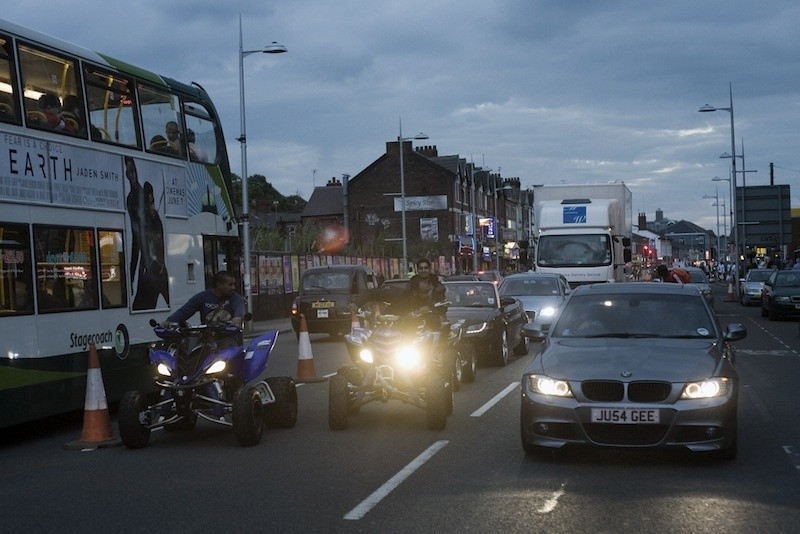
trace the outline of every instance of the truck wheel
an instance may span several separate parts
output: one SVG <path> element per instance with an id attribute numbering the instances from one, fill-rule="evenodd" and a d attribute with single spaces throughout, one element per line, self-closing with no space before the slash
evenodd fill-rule
<path id="1" fill-rule="evenodd" d="M 427 380 L 425 394 L 427 418 L 427 427 L 432 430 L 441 430 L 445 428 L 450 405 L 452 398 L 452 389 L 447 387 L 446 381 L 435 373 L 431 373 Z"/>
<path id="2" fill-rule="evenodd" d="M 263 406 L 264 423 L 269 428 L 291 428 L 295 426 L 297 420 L 298 410 L 298 402 L 295 381 L 289 377 L 268 377 L 266 381 L 275 398 L 274 403 Z"/>
<path id="3" fill-rule="evenodd" d="M 331 430 L 343 430 L 347 428 L 348 420 L 348 407 L 349 399 L 347 378 L 341 374 L 336 374 L 329 379 L 329 426 Z"/>
<path id="4" fill-rule="evenodd" d="M 125 392 L 120 402 L 118 410 L 118 417 L 120 437 L 122 442 L 127 448 L 134 449 L 145 447 L 149 442 L 151 430 L 142 424 L 142 418 L 147 409 L 145 398 L 140 392 L 136 391 Z"/>
<path id="5" fill-rule="evenodd" d="M 232 417 L 234 434 L 237 440 L 241 446 L 253 446 L 259 443 L 263 434 L 264 418 L 260 395 L 254 388 L 247 386 L 243 386 L 237 390 L 234 396 Z"/>

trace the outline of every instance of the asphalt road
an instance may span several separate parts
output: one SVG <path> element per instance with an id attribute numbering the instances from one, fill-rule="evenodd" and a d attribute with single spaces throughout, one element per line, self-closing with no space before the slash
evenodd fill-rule
<path id="1" fill-rule="evenodd" d="M 555 459 L 526 458 L 519 443 L 519 377 L 534 351 L 502 368 L 480 368 L 475 384 L 465 384 L 456 395 L 454 412 L 444 431 L 428 431 L 422 410 L 395 402 L 364 406 L 345 431 L 332 432 L 327 425 L 327 382 L 299 385 L 300 414 L 295 429 L 268 430 L 259 446 L 240 448 L 230 430 L 200 421 L 195 431 L 182 434 L 155 432 L 147 449 L 114 448 L 85 451 L 65 451 L 62 444 L 80 437 L 81 414 L 4 430 L 0 438 L 0 500 L 3 512 L 2 532 L 167 532 L 536 532 L 798 532 L 800 521 L 800 339 L 797 321 L 771 322 L 760 316 L 759 308 L 724 302 L 725 288 L 718 285 L 717 311 L 722 323 L 741 322 L 748 328 L 748 337 L 736 344 L 741 383 L 739 415 L 739 458 L 730 463 L 681 452 L 608 451 L 580 450 Z M 347 358 L 343 344 L 321 335 L 311 335 L 314 364 L 319 378 L 334 372 Z M 281 334 L 270 364 L 271 375 L 295 375 L 298 344 L 293 333 Z"/>

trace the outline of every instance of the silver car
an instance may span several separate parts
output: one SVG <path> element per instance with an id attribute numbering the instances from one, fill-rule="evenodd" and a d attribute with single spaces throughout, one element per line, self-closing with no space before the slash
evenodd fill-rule
<path id="1" fill-rule="evenodd" d="M 762 290 L 764 283 L 774 271 L 773 269 L 750 269 L 744 279 L 740 279 L 740 303 L 745 306 L 760 303 Z"/>
<path id="2" fill-rule="evenodd" d="M 541 353 L 526 368 L 522 376 L 520 424 L 522 447 L 530 454 L 572 445 L 589 445 L 610 448 L 680 448 L 698 452 L 712 452 L 724 459 L 734 459 L 737 452 L 737 413 L 739 380 L 735 365 L 735 354 L 729 343 L 744 338 L 747 332 L 742 324 L 730 324 L 723 331 L 715 313 L 696 290 L 683 285 L 631 282 L 616 284 L 596 284 L 573 289 L 547 335 L 529 324 L 523 330 L 530 338 L 544 340 Z"/>
<path id="3" fill-rule="evenodd" d="M 505 277 L 499 288 L 500 297 L 513 297 L 521 301 L 529 321 L 538 328 L 546 332 L 556 313 L 560 308 L 571 289 L 566 279 L 563 275 L 552 273 L 543 273 L 528 272 L 513 274 Z"/>

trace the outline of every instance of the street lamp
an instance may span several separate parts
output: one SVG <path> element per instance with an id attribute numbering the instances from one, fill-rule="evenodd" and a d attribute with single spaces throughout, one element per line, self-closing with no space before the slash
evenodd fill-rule
<path id="1" fill-rule="evenodd" d="M 496 268 L 499 273 L 501 269 L 500 260 L 501 256 L 500 249 L 500 242 L 498 214 L 498 210 L 499 192 L 503 190 L 509 190 L 514 189 L 509 185 L 505 185 L 503 186 L 493 188 L 494 202 L 494 231 L 496 259 Z"/>
<path id="2" fill-rule="evenodd" d="M 716 207 L 716 225 L 717 247 L 717 259 L 719 262 L 719 257 L 721 253 L 720 229 L 719 218 L 719 200 L 718 189 L 715 185 L 715 196 L 707 195 L 703 195 L 703 198 L 706 199 L 714 198 L 716 202 L 712 205 Z"/>
<path id="3" fill-rule="evenodd" d="M 244 266 L 243 282 L 247 312 L 252 314 L 253 308 L 251 295 L 250 248 L 249 207 L 247 163 L 246 126 L 245 111 L 244 72 L 244 57 L 256 53 L 264 53 L 275 54 L 287 52 L 287 48 L 275 42 L 259 50 L 244 50 L 242 36 L 242 21 L 240 12 L 239 19 L 239 77 L 240 99 L 240 112 L 241 134 L 237 140 L 241 144 L 242 202 L 242 216 L 241 214 Z"/>
<path id="4" fill-rule="evenodd" d="M 698 112 L 712 112 L 721 110 L 730 112 L 731 138 L 731 149 L 732 180 L 731 187 L 734 192 L 736 188 L 736 159 L 735 144 L 734 121 L 734 110 L 732 98 L 732 82 L 729 86 L 729 107 L 714 107 L 707 104 L 701 107 Z M 733 213 L 732 217 L 732 227 L 734 230 L 734 237 L 736 254 L 735 255 L 735 275 L 737 280 L 740 272 L 739 267 L 739 248 L 736 199 L 734 195 L 733 200 L 734 204 L 732 208 Z M 735 300 L 739 300 L 739 283 L 733 284 Z"/>
<path id="5" fill-rule="evenodd" d="M 401 215 L 402 237 L 402 260 L 401 264 L 404 276 L 408 271 L 407 244 L 406 217 L 405 188 L 404 165 L 403 153 L 404 151 L 403 144 L 405 141 L 430 139 L 423 133 L 419 133 L 415 136 L 404 138 L 402 135 L 402 124 L 400 119 L 399 124 L 398 146 L 400 158 L 400 183 L 401 189 L 400 193 L 401 201 Z"/>
<path id="6" fill-rule="evenodd" d="M 729 201 L 728 205 L 732 212 L 734 208 L 732 191 L 732 182 L 730 178 L 721 178 L 717 176 L 711 179 L 714 182 L 726 181 L 729 182 Z M 725 217 L 726 209 L 727 208 L 723 208 L 723 230 L 725 234 L 726 253 L 728 250 L 727 243 L 728 245 L 727 221 Z M 730 213 L 731 221 L 731 228 L 734 229 L 733 222 L 733 213 Z M 724 205 L 724 199 L 723 201 L 723 207 Z M 738 248 L 737 253 L 738 255 Z"/>
<path id="7" fill-rule="evenodd" d="M 742 183 L 743 190 L 741 207 L 742 211 L 742 220 L 738 224 L 742 226 L 742 244 L 743 254 L 747 257 L 746 234 L 746 173 L 751 172 L 757 172 L 757 170 L 746 170 L 743 140 L 742 138 L 742 148 L 741 155 L 737 155 L 733 156 L 727 152 L 720 155 L 719 158 L 724 159 L 730 158 L 731 159 L 740 158 L 742 162 L 742 170 L 736 171 L 742 175 Z"/>

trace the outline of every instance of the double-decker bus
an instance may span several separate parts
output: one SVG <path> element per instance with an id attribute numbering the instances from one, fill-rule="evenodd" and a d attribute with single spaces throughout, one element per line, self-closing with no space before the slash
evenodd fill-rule
<path id="1" fill-rule="evenodd" d="M 239 239 L 231 197 L 230 168 L 218 115 L 207 93 L 195 82 L 189 85 L 0 19 L 0 351 L 0 428 L 82 408 L 86 392 L 87 350 L 92 341 L 98 349 L 107 399 L 113 403 L 127 389 L 146 387 L 151 378 L 146 362 L 148 344 L 155 340 L 149 319 L 163 320 L 192 295 L 205 288 L 213 273 L 225 269 L 240 277 Z"/>

